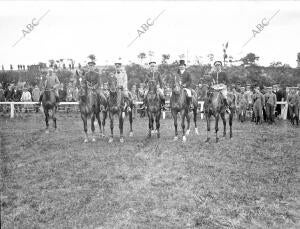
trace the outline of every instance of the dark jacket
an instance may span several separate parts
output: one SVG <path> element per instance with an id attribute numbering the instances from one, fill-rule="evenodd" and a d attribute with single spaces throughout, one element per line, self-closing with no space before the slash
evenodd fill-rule
<path id="1" fill-rule="evenodd" d="M 228 78 L 225 72 L 222 72 L 218 73 L 218 84 L 222 83 L 226 85 L 228 85 Z M 212 77 L 215 82 L 216 85 L 217 83 L 217 73 L 212 73 Z"/>
<path id="2" fill-rule="evenodd" d="M 190 73 L 186 70 L 185 70 L 182 75 L 179 69 L 177 72 L 178 79 L 176 79 L 181 81 L 181 84 L 186 86 L 186 88 L 191 88 L 192 84 L 192 78 Z"/>
<path id="3" fill-rule="evenodd" d="M 91 83 L 93 87 L 94 86 L 95 86 L 97 83 L 99 87 L 101 85 L 100 74 L 98 72 L 94 71 L 87 71 L 84 75 L 82 83 L 83 83 L 83 86 L 86 86 L 87 82 Z"/>
<path id="4" fill-rule="evenodd" d="M 160 87 L 161 88 L 165 87 L 164 86 L 161 75 L 158 71 L 154 71 L 154 72 L 149 71 L 146 75 L 146 77 L 145 84 L 147 85 L 149 81 L 154 80 L 154 81 L 159 83 Z"/>

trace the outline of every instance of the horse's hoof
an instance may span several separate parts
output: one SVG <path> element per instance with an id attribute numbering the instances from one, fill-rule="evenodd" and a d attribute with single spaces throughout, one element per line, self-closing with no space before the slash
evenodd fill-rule
<path id="1" fill-rule="evenodd" d="M 112 143 L 113 142 L 113 138 L 110 137 L 109 139 L 109 143 Z"/>
<path id="2" fill-rule="evenodd" d="M 132 130 L 129 134 L 129 137 L 133 137 L 133 133 Z"/>
<path id="3" fill-rule="evenodd" d="M 199 135 L 198 128 L 195 128 L 195 134 L 198 135 Z"/>
<path id="4" fill-rule="evenodd" d="M 188 136 L 190 132 L 190 130 L 189 128 L 186 132 L 187 137 Z"/>
<path id="5" fill-rule="evenodd" d="M 96 139 L 94 138 L 92 138 L 92 142 L 96 142 Z"/>
<path id="6" fill-rule="evenodd" d="M 205 142 L 205 143 L 209 143 L 210 139 L 211 138 L 207 138 Z"/>
<path id="7" fill-rule="evenodd" d="M 48 134 L 49 134 L 49 130 L 46 130 L 45 133 Z"/>
<path id="8" fill-rule="evenodd" d="M 226 137 L 226 133 L 223 133 L 223 137 Z"/>
<path id="9" fill-rule="evenodd" d="M 173 139 L 173 141 L 177 141 L 178 139 L 178 137 L 176 135 Z"/>
<path id="10" fill-rule="evenodd" d="M 157 133 L 157 138 L 160 138 L 160 132 Z"/>
<path id="11" fill-rule="evenodd" d="M 86 139 L 85 138 L 84 143 L 88 143 L 88 139 Z"/>
<path id="12" fill-rule="evenodd" d="M 124 143 L 124 138 L 120 138 L 120 143 Z"/>
<path id="13" fill-rule="evenodd" d="M 216 138 L 216 143 L 220 142 L 219 141 L 219 138 Z"/>
<path id="14" fill-rule="evenodd" d="M 186 136 L 183 136 L 183 140 L 182 138 L 183 143 L 185 143 L 187 139 Z"/>

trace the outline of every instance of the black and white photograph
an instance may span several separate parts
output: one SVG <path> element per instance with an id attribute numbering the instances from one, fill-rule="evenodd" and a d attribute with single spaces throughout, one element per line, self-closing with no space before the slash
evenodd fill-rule
<path id="1" fill-rule="evenodd" d="M 203 1 L 199 0 L 101 1 L 65 0 L 43 1 L 34 0 L 12 1 L 0 1 L 0 225 L 1 229 L 189 229 L 300 229 L 300 223 L 300 24 L 300 1 Z"/>

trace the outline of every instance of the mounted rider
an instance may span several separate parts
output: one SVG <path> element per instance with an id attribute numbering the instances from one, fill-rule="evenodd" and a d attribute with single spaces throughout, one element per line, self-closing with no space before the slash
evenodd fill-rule
<path id="1" fill-rule="evenodd" d="M 162 77 L 160 73 L 157 69 L 155 65 L 156 65 L 156 62 L 154 61 L 150 61 L 149 63 L 150 67 L 150 71 L 146 74 L 146 78 L 145 82 L 146 88 L 144 94 L 144 103 L 147 107 L 146 100 L 146 98 L 149 91 L 149 83 L 150 81 L 154 81 L 159 84 L 157 84 L 157 92 L 159 97 L 161 101 L 162 108 L 164 109 L 165 105 L 165 98 L 163 90 L 165 87 L 163 82 Z"/>
<path id="2" fill-rule="evenodd" d="M 121 58 L 119 58 L 118 61 L 115 62 L 115 73 L 110 75 L 112 76 L 111 77 L 116 80 L 117 85 L 117 89 L 121 94 L 124 99 L 125 97 L 125 101 L 127 101 L 129 100 L 128 83 L 128 79 L 127 74 L 124 67 L 122 67 Z M 129 106 L 128 109 L 130 109 Z"/>
<path id="3" fill-rule="evenodd" d="M 83 78 L 81 82 L 81 83 L 84 89 L 86 86 L 90 88 L 97 89 L 100 87 L 101 83 L 100 76 L 99 72 L 96 71 L 96 66 L 95 68 L 96 63 L 93 61 L 89 61 L 88 64 L 88 68 L 86 72 L 84 72 Z"/>
<path id="4" fill-rule="evenodd" d="M 220 90 L 221 93 L 223 97 L 223 101 L 226 108 L 227 113 L 231 113 L 229 109 L 229 106 L 227 96 L 227 88 L 228 80 L 227 76 L 225 72 L 222 72 L 222 62 L 220 61 L 215 61 L 214 64 L 216 71 L 216 73 L 214 73 L 210 76 L 212 76 L 212 88 L 216 90 Z"/>
<path id="5" fill-rule="evenodd" d="M 193 109 L 192 96 L 192 79 L 191 75 L 187 70 L 186 72 L 186 67 L 185 60 L 180 60 L 179 62 L 179 66 L 177 71 L 177 75 L 175 81 L 178 80 L 180 85 L 184 87 L 182 88 L 186 91 L 187 95 L 187 99 L 188 107 L 191 109 Z"/>
<path id="6" fill-rule="evenodd" d="M 53 90 L 55 94 L 56 101 L 57 105 L 59 102 L 59 98 L 58 89 L 60 85 L 60 82 L 57 76 L 56 72 L 53 68 L 49 68 L 48 70 L 48 74 L 46 75 L 46 79 L 44 83 L 44 90 Z M 39 104 L 37 105 L 41 105 L 42 100 L 44 93 L 44 91 L 42 91 L 39 100 Z"/>

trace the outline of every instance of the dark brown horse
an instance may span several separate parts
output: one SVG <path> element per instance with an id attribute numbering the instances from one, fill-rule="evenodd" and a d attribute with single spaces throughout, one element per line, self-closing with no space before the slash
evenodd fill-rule
<path id="1" fill-rule="evenodd" d="M 123 126 L 126 113 L 128 113 L 130 126 L 130 131 L 129 136 L 132 137 L 133 135 L 132 125 L 133 119 L 132 111 L 133 109 L 133 104 L 130 93 L 128 91 L 129 95 L 129 98 L 125 98 L 122 94 L 122 90 L 117 87 L 117 83 L 116 79 L 111 79 L 109 91 L 108 104 L 108 109 L 110 121 L 110 125 L 111 133 L 109 140 L 109 143 L 113 142 L 114 115 L 118 116 L 119 122 L 120 138 L 120 142 L 123 143 L 124 141 L 123 130 Z"/>
<path id="2" fill-rule="evenodd" d="M 55 89 L 45 89 L 42 99 L 42 105 L 44 112 L 45 116 L 46 128 L 46 133 L 49 133 L 49 120 L 50 114 L 49 116 L 49 111 L 51 111 L 51 117 L 53 121 L 53 126 L 55 129 L 55 131 L 57 127 L 56 120 L 56 116 L 55 116 L 57 108 L 57 103 L 55 95 Z"/>
<path id="3" fill-rule="evenodd" d="M 186 90 L 180 86 L 179 82 L 175 82 L 172 89 L 172 94 L 170 100 L 170 104 L 172 116 L 174 120 L 175 134 L 174 140 L 176 141 L 178 139 L 177 120 L 178 113 L 180 113 L 181 117 L 181 124 L 183 136 L 182 140 L 186 143 L 186 135 L 189 135 L 190 129 L 190 120 L 188 103 L 187 96 L 188 96 Z M 193 91 L 192 95 L 193 111 L 195 128 L 195 132 L 198 136 L 197 121 L 197 109 L 198 107 L 197 96 Z M 187 121 L 187 130 L 185 130 L 185 118 Z"/>
<path id="4" fill-rule="evenodd" d="M 205 99 L 204 106 L 204 112 L 206 117 L 207 125 L 207 138 L 206 142 L 209 142 L 210 138 L 210 132 L 211 116 L 215 116 L 215 126 L 216 142 L 219 142 L 218 131 L 219 130 L 218 125 L 220 116 L 223 121 L 223 135 L 225 138 L 226 134 L 226 117 L 225 119 L 226 108 L 223 102 L 224 98 L 220 90 L 216 90 L 216 89 L 210 87 L 207 92 L 207 95 Z M 229 118 L 230 134 L 230 138 L 232 138 L 232 129 L 233 115 L 235 111 L 235 99 L 236 99 L 234 94 L 228 93 L 227 99 L 230 111 Z"/>
<path id="5" fill-rule="evenodd" d="M 154 129 L 154 119 L 156 124 L 157 137 L 160 138 L 160 127 L 161 107 L 161 100 L 157 92 L 157 89 L 156 82 L 152 80 L 148 82 L 149 90 L 146 97 L 147 109 L 147 113 L 149 121 L 149 125 L 148 136 L 150 139 L 151 135 L 151 134 Z"/>
<path id="6" fill-rule="evenodd" d="M 84 143 L 88 142 L 87 123 L 88 116 L 89 117 L 91 117 L 92 143 L 96 141 L 94 133 L 95 132 L 95 128 L 94 124 L 95 118 L 97 119 L 100 131 L 100 134 L 103 138 L 105 135 L 105 122 L 107 115 L 106 109 L 107 107 L 107 102 L 106 98 L 102 92 L 101 94 L 96 85 L 93 86 L 87 81 L 85 88 L 82 88 L 79 97 L 80 98 L 79 105 L 81 116 L 84 126 L 85 138 Z M 103 113 L 102 122 L 101 124 L 101 122 L 100 115 L 101 111 Z M 102 129 L 101 127 L 103 127 L 103 131 Z"/>

